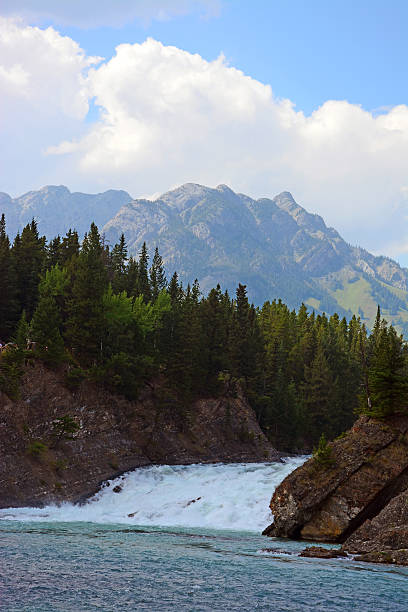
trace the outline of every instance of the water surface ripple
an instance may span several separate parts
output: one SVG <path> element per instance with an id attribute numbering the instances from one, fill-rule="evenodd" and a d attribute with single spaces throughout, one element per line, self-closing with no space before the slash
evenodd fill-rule
<path id="1" fill-rule="evenodd" d="M 263 496 L 271 497 L 271 479 L 275 486 L 286 470 L 295 468 L 295 462 L 289 465 L 241 464 L 234 466 L 196 466 L 139 470 L 122 478 L 122 493 L 113 493 L 114 482 L 84 506 L 49 507 L 44 509 L 11 509 L 0 512 L 0 609 L 12 612 L 81 611 L 101 610 L 198 611 L 248 610 L 299 611 L 408 611 L 408 568 L 358 563 L 350 559 L 324 560 L 299 558 L 298 553 L 305 543 L 277 540 L 259 536 L 259 522 L 269 519 Z M 145 522 L 126 515 L 138 509 Z M 192 504 L 184 505 L 198 496 L 204 499 Z M 158 520 L 162 526 L 152 526 Z"/>

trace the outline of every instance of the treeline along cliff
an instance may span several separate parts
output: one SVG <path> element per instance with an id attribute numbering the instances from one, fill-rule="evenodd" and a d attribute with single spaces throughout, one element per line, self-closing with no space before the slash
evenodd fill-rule
<path id="1" fill-rule="evenodd" d="M 82 381 L 90 381 L 112 393 L 135 401 L 147 383 L 160 379 L 161 390 L 181 424 L 189 422 L 195 401 L 200 398 L 220 396 L 229 387 L 240 387 L 254 410 L 260 426 L 272 443 L 283 451 L 309 450 L 317 443 L 322 433 L 331 439 L 351 426 L 358 411 L 381 414 L 402 409 L 407 396 L 406 383 L 407 362 L 405 344 L 400 336 L 378 316 L 370 336 L 359 318 L 343 319 L 308 312 L 303 304 L 297 312 L 274 300 L 257 309 L 249 303 L 244 285 L 239 285 L 233 298 L 218 285 L 203 297 L 197 282 L 183 287 L 176 273 L 167 280 L 158 249 L 149 254 L 145 244 L 138 258 L 128 257 L 124 236 L 112 247 L 106 244 L 93 223 L 81 243 L 77 233 L 71 230 L 63 237 L 58 236 L 49 242 L 40 236 L 34 219 L 10 244 L 3 215 L 0 226 L 0 339 L 3 346 L 0 358 L 0 390 L 12 399 L 19 397 L 22 376 L 26 368 L 39 362 L 51 370 L 62 373 L 68 389 L 78 388 Z M 69 414 L 64 426 L 69 429 Z"/>

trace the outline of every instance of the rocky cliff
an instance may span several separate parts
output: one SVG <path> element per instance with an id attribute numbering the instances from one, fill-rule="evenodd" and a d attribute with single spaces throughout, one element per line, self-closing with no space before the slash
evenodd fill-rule
<path id="1" fill-rule="evenodd" d="M 400 416 L 384 422 L 362 416 L 347 434 L 329 445 L 330 451 L 323 462 L 313 457 L 284 480 L 275 491 L 270 505 L 274 518 L 274 523 L 263 531 L 265 535 L 323 542 L 342 543 L 341 554 L 348 553 L 357 555 L 360 560 L 408 564 L 408 417 Z M 305 550 L 309 556 L 327 556 L 321 548 Z"/>
<path id="2" fill-rule="evenodd" d="M 53 501 L 78 501 L 95 492 L 103 481 L 133 468 L 151 464 L 185 464 L 199 462 L 265 461 L 278 459 L 278 454 L 270 445 L 259 428 L 252 410 L 238 389 L 225 393 L 223 397 L 200 399 L 188 406 L 181 419 L 173 397 L 164 391 L 162 384 L 156 383 L 145 387 L 137 401 L 130 402 L 88 382 L 83 382 L 76 391 L 70 392 L 64 384 L 63 373 L 52 372 L 37 364 L 26 369 L 20 399 L 14 402 L 0 393 L 0 507 L 32 505 L 41 505 Z M 72 437 L 56 435 L 55 423 L 67 414 L 79 427 Z"/>

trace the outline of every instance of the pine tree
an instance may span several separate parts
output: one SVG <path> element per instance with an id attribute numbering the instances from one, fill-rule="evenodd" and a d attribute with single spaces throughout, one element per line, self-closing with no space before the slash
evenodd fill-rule
<path id="1" fill-rule="evenodd" d="M 171 300 L 173 306 L 179 305 L 183 297 L 183 293 L 181 285 L 179 284 L 177 272 L 175 272 L 172 277 L 169 284 L 168 288 L 168 292 L 170 296 Z"/>
<path id="2" fill-rule="evenodd" d="M 103 260 L 103 249 L 98 229 L 93 222 L 90 231 L 84 239 L 72 282 L 71 296 L 68 302 L 68 320 L 66 326 L 66 336 L 74 353 L 84 365 L 93 365 L 102 359 L 103 351 L 104 324 L 103 297 L 104 293 L 107 288 L 107 275 Z"/>
<path id="3" fill-rule="evenodd" d="M 37 224 L 34 218 L 31 223 L 26 225 L 23 230 L 21 236 L 17 235 L 12 248 L 12 257 L 17 276 L 17 298 L 19 302 L 20 312 L 26 309 L 27 316 L 31 317 L 36 306 L 37 300 L 39 278 L 45 262 L 46 253 L 45 246 L 45 237 L 39 237 Z"/>
<path id="4" fill-rule="evenodd" d="M 304 417 L 307 424 L 307 435 L 310 444 L 316 442 L 322 432 L 331 433 L 331 428 L 330 415 L 332 411 L 333 393 L 333 378 L 328 363 L 323 346 L 320 342 L 317 349 L 316 356 L 310 366 L 305 365 L 305 381 L 302 386 L 303 397 Z"/>
<path id="5" fill-rule="evenodd" d="M 379 303 L 377 306 L 377 311 L 375 321 L 373 328 L 373 337 L 376 338 L 380 332 L 381 326 L 381 311 Z"/>
<path id="6" fill-rule="evenodd" d="M 175 271 L 167 289 L 168 294 L 170 298 L 171 308 L 170 312 L 166 313 L 163 322 L 163 326 L 159 333 L 158 346 L 167 371 L 179 367 L 173 356 L 180 353 L 182 309 L 184 294 L 182 288 L 178 282 L 178 276 Z"/>
<path id="7" fill-rule="evenodd" d="M 27 348 L 27 343 L 29 339 L 29 325 L 27 319 L 25 310 L 23 310 L 17 326 L 14 338 L 14 341 L 20 351 L 25 351 Z"/>
<path id="8" fill-rule="evenodd" d="M 59 365 L 65 358 L 65 354 L 64 343 L 60 331 L 61 321 L 60 314 L 55 299 L 49 295 L 43 295 L 40 298 L 31 323 L 31 339 L 37 343 L 36 352 L 42 360 L 51 365 Z"/>
<path id="9" fill-rule="evenodd" d="M 233 375 L 239 378 L 245 378 L 249 375 L 251 366 L 248 348 L 250 307 L 247 299 L 246 286 L 239 284 L 236 293 L 236 299 L 234 312 L 232 322 L 230 340 L 230 344 L 232 371 Z"/>
<path id="10" fill-rule="evenodd" d="M 124 234 L 122 232 L 118 243 L 114 245 L 110 257 L 111 281 L 113 289 L 116 293 L 119 293 L 126 289 L 126 282 L 125 278 L 127 257 L 128 252 Z"/>
<path id="11" fill-rule="evenodd" d="M 199 314 L 199 290 L 198 283 L 196 280 L 192 289 L 188 286 L 181 307 L 177 341 L 173 351 L 173 362 L 171 368 L 171 374 L 178 383 L 178 386 L 182 391 L 184 398 L 190 400 L 198 390 L 203 391 L 203 381 L 205 377 L 202 365 L 202 333 L 201 322 Z"/>
<path id="12" fill-rule="evenodd" d="M 301 306 L 298 313 L 297 318 L 299 329 L 302 329 L 305 324 L 308 320 L 308 312 L 306 307 L 304 303 L 302 302 Z"/>
<path id="13" fill-rule="evenodd" d="M 61 264 L 61 239 L 59 235 L 50 241 L 47 247 L 46 258 L 46 264 L 47 270 L 58 264 Z"/>
<path id="14" fill-rule="evenodd" d="M 231 323 L 231 331 L 229 339 L 230 349 L 230 359 L 233 376 L 244 379 L 247 384 L 252 379 L 256 377 L 260 354 L 263 350 L 263 344 L 254 307 L 249 305 L 246 290 L 246 286 L 239 284 L 236 294 L 236 300 Z"/>
<path id="15" fill-rule="evenodd" d="M 30 325 L 31 334 L 31 338 L 36 344 L 36 354 L 44 361 L 50 365 L 59 365 L 66 357 L 64 345 L 61 333 L 63 308 L 65 299 L 65 293 L 68 282 L 68 278 L 66 270 L 61 270 L 57 264 L 51 270 L 46 272 L 39 285 L 39 300 Z"/>
<path id="16" fill-rule="evenodd" d="M 139 293 L 139 265 L 137 261 L 132 257 L 130 257 L 127 268 L 125 273 L 124 282 L 124 289 L 129 296 L 136 297 Z"/>
<path id="17" fill-rule="evenodd" d="M 229 302 L 227 309 L 221 292 L 220 285 L 217 285 L 200 304 L 200 314 L 203 337 L 202 356 L 202 361 L 205 374 L 205 386 L 210 391 L 216 392 L 219 388 L 218 379 L 218 374 L 228 368 L 228 338 L 229 314 Z"/>
<path id="18" fill-rule="evenodd" d="M 174 274 L 167 288 L 167 293 L 160 293 L 157 301 L 154 306 L 155 308 L 162 302 L 166 303 L 166 307 L 160 318 L 160 324 L 155 326 L 154 341 L 154 348 L 157 356 L 156 359 L 162 364 L 162 370 L 166 373 L 169 384 L 173 387 L 177 387 L 177 383 L 182 377 L 181 371 L 183 366 L 182 364 L 183 322 L 183 304 L 185 296 L 181 286 L 179 285 L 177 273 Z"/>
<path id="19" fill-rule="evenodd" d="M 349 346 L 349 334 L 346 319 L 340 321 L 337 315 L 333 315 L 330 319 L 326 343 L 327 360 L 333 377 L 333 389 L 332 400 L 328 416 L 333 434 L 347 430 L 353 424 L 354 414 L 358 408 L 358 396 L 361 384 L 361 369 L 359 359 Z M 357 328 L 361 328 L 359 319 Z M 346 379 L 348 384 L 343 384 Z"/>
<path id="20" fill-rule="evenodd" d="M 79 255 L 80 248 L 79 239 L 78 233 L 74 230 L 69 229 L 65 237 L 63 237 L 60 248 L 60 262 L 59 262 L 61 266 L 66 266 L 71 260 Z"/>
<path id="21" fill-rule="evenodd" d="M 326 438 L 323 432 L 320 437 L 319 442 L 317 447 L 313 449 L 313 456 L 316 461 L 320 464 L 324 466 L 332 466 L 335 462 L 333 455 L 332 447 L 328 445 Z"/>
<path id="22" fill-rule="evenodd" d="M 144 241 L 142 248 L 139 259 L 139 295 L 142 295 L 146 304 L 150 301 L 152 296 L 151 291 L 148 272 L 148 264 L 149 258 L 146 244 Z"/>
<path id="23" fill-rule="evenodd" d="M 151 293 L 153 302 L 155 302 L 160 292 L 166 288 L 167 282 L 163 265 L 163 261 L 160 255 L 157 247 L 156 247 L 152 263 L 150 270 L 150 279 Z"/>
<path id="24" fill-rule="evenodd" d="M 9 338 L 15 324 L 17 315 L 17 305 L 15 297 L 16 293 L 16 282 L 11 255 L 10 242 L 6 232 L 6 221 L 3 213 L 0 220 L 0 341 L 4 341 Z"/>
<path id="25" fill-rule="evenodd" d="M 373 332 L 376 336 L 374 348 L 368 372 L 368 384 L 370 391 L 371 406 L 363 406 L 363 411 L 371 416 L 382 418 L 401 412 L 408 412 L 408 382 L 407 353 L 401 336 L 398 336 L 394 328 L 382 324 L 379 329 L 373 328 Z"/>
<path id="26" fill-rule="evenodd" d="M 23 373 L 23 365 L 26 352 L 29 330 L 25 312 L 23 311 L 17 326 L 12 342 L 17 346 L 0 353 L 0 390 L 13 399 L 18 399 L 20 390 L 20 384 Z"/>

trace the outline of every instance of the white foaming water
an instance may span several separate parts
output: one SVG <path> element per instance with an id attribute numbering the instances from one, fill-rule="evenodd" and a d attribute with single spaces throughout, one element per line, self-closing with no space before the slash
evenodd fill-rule
<path id="1" fill-rule="evenodd" d="M 147 526 L 199 527 L 203 528 L 230 529 L 259 532 L 273 520 L 269 508 L 269 503 L 276 486 L 291 472 L 305 461 L 306 457 L 286 458 L 283 463 L 200 464 L 185 466 L 153 466 L 137 469 L 106 483 L 99 492 L 82 505 L 65 503 L 59 506 L 51 505 L 44 508 L 13 508 L 0 510 L 0 519 L 28 521 L 63 522 L 82 521 L 98 523 L 122 523 Z M 118 494 L 112 490 L 117 486 L 122 488 Z"/>

